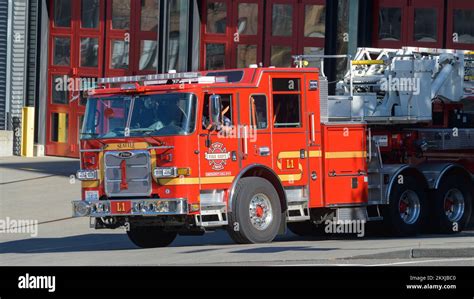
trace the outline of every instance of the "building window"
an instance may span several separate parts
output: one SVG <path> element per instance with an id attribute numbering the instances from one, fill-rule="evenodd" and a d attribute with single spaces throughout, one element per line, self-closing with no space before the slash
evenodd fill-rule
<path id="1" fill-rule="evenodd" d="M 419 42 L 437 42 L 438 36 L 437 28 L 438 16 L 437 9 L 425 8 L 415 8 L 414 27 L 414 41 Z"/>
<path id="2" fill-rule="evenodd" d="M 112 0 L 112 29 L 126 30 L 130 29 L 130 19 L 131 5 L 130 0 Z"/>
<path id="3" fill-rule="evenodd" d="M 272 12 L 272 36 L 291 36 L 293 33 L 293 6 L 284 4 L 274 4 Z"/>
<path id="4" fill-rule="evenodd" d="M 54 39 L 53 60 L 53 64 L 57 66 L 69 66 L 70 64 L 71 50 L 71 39 L 68 37 L 55 37 Z"/>
<path id="5" fill-rule="evenodd" d="M 167 70 L 176 70 L 180 72 L 187 70 L 188 54 L 188 45 L 189 23 L 189 0 L 173 0 L 169 2 L 169 9 L 168 18 L 169 22 L 168 43 L 168 53 Z"/>
<path id="6" fill-rule="evenodd" d="M 98 38 L 92 38 L 89 37 L 85 38 L 81 38 L 81 58 L 80 63 L 81 67 L 98 67 L 98 60 L 99 42 Z"/>
<path id="7" fill-rule="evenodd" d="M 453 12 L 453 31 L 455 35 L 453 39 L 455 43 L 474 44 L 474 9 L 455 9 Z"/>
<path id="8" fill-rule="evenodd" d="M 240 35 L 257 35 L 258 31 L 258 16 L 259 12 L 257 3 L 238 3 L 238 20 L 237 29 Z"/>
<path id="9" fill-rule="evenodd" d="M 129 43 L 122 40 L 113 40 L 111 45 L 111 68 L 114 69 L 128 69 L 129 65 Z"/>
<path id="10" fill-rule="evenodd" d="M 216 34 L 225 34 L 226 30 L 227 22 L 227 7 L 226 3 L 220 2 L 209 2 L 207 6 L 207 17 L 206 32 Z"/>
<path id="11" fill-rule="evenodd" d="M 245 68 L 252 64 L 256 64 L 257 62 L 257 45 L 250 45 L 240 44 L 238 45 L 237 46 L 237 63 L 236 61 L 237 68 Z"/>
<path id="12" fill-rule="evenodd" d="M 141 40 L 140 51 L 139 69 L 140 71 L 147 70 L 157 70 L 158 66 L 158 45 L 157 41 L 153 40 Z"/>
<path id="13" fill-rule="evenodd" d="M 325 34 L 326 10 L 324 5 L 305 5 L 305 12 L 304 35 L 306 37 L 310 37 L 325 38 Z"/>
<path id="14" fill-rule="evenodd" d="M 65 74 L 64 76 L 60 75 L 56 75 L 52 77 L 52 94 L 51 92 L 52 99 L 52 103 L 55 104 L 59 104 L 66 105 L 69 103 L 68 94 L 68 89 L 67 91 L 69 79 Z"/>
<path id="15" fill-rule="evenodd" d="M 402 35 L 402 8 L 387 7 L 385 8 L 381 8 L 379 12 L 379 29 L 378 36 L 379 40 L 386 41 L 401 41 Z"/>
<path id="16" fill-rule="evenodd" d="M 71 15 L 72 1 L 70 0 L 55 0 L 54 5 L 54 23 L 55 27 L 71 27 Z"/>
<path id="17" fill-rule="evenodd" d="M 155 33 L 158 29 L 159 11 L 159 0 L 141 0 L 141 20 L 140 25 L 141 31 L 155 31 Z"/>
<path id="18" fill-rule="evenodd" d="M 292 59 L 291 54 L 292 50 L 291 46 L 284 46 L 276 45 L 271 47 L 271 58 L 270 58 L 272 67 L 273 66 L 282 67 L 291 67 L 292 63 Z"/>
<path id="19" fill-rule="evenodd" d="M 100 8 L 100 4 L 99 0 L 82 0 L 81 15 L 81 26 L 82 28 L 93 29 L 97 29 L 99 25 Z"/>
<path id="20" fill-rule="evenodd" d="M 208 70 L 212 70 L 223 69 L 225 66 L 225 44 L 218 44 L 208 43 L 205 50 L 206 52 L 206 69 Z"/>

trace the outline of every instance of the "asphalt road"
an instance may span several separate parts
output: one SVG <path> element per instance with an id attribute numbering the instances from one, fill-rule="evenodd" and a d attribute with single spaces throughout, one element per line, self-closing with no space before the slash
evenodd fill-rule
<path id="1" fill-rule="evenodd" d="M 12 219 L 21 220 L 36 220 L 40 223 L 35 237 L 30 234 L 0 233 L 0 265 L 50 266 L 57 265 L 219 265 L 311 266 L 322 265 L 415 266 L 474 266 L 474 230 L 454 235 L 429 235 L 410 238 L 388 238 L 370 234 L 364 238 L 337 236 L 327 238 L 302 238 L 289 233 L 268 244 L 246 245 L 235 245 L 224 231 L 210 232 L 203 236 L 179 236 L 170 247 L 154 249 L 138 249 L 128 239 L 124 230 L 94 230 L 89 228 L 87 218 L 72 219 L 70 201 L 79 198 L 80 183 L 69 178 L 79 165 L 77 160 L 58 158 L 0 158 L 0 220 Z"/>

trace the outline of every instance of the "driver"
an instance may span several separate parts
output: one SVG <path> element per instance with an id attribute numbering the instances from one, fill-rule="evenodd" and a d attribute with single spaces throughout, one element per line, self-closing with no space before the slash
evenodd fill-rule
<path id="1" fill-rule="evenodd" d="M 167 135 L 172 134 L 179 134 L 182 130 L 181 125 L 185 119 L 185 115 L 183 111 L 178 107 L 176 100 L 172 99 L 166 99 L 166 98 L 159 101 L 159 105 L 157 109 L 157 114 L 156 119 L 159 120 L 149 126 L 150 129 L 154 129 L 155 131 L 159 130 L 161 134 Z"/>

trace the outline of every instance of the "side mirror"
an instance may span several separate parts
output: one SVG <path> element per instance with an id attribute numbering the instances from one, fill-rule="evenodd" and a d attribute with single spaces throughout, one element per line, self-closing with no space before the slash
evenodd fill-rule
<path id="1" fill-rule="evenodd" d="M 216 127 L 217 125 L 221 124 L 222 116 L 221 117 L 222 108 L 221 97 L 218 95 L 211 95 L 209 98 L 209 113 L 210 123 L 212 127 Z"/>

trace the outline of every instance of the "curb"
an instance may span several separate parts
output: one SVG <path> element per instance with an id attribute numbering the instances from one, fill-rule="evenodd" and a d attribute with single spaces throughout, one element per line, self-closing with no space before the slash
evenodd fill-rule
<path id="1" fill-rule="evenodd" d="M 340 259 L 400 259 L 423 258 L 474 258 L 474 247 L 465 247 L 463 248 L 414 248 L 380 253 L 368 255 L 363 255 L 353 256 L 345 258 L 337 258 Z"/>

